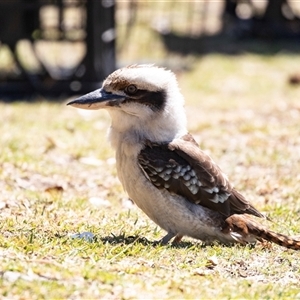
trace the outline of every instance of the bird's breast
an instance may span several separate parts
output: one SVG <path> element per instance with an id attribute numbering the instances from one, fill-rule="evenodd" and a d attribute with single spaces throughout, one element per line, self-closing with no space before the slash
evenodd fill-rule
<path id="1" fill-rule="evenodd" d="M 122 184 L 124 189 L 139 208 L 145 212 L 150 218 L 164 228 L 163 224 L 159 220 L 163 218 L 165 201 L 162 196 L 161 191 L 154 187 L 150 181 L 146 178 L 140 167 L 138 163 L 137 155 L 127 155 L 125 152 L 117 151 L 116 156 L 116 161 L 118 176 Z M 127 154 L 129 149 L 126 149 Z"/>

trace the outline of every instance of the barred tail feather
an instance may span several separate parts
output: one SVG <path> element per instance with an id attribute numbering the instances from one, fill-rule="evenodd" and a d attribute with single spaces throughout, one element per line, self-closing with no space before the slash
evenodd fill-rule
<path id="1" fill-rule="evenodd" d="M 229 217 L 225 220 L 225 224 L 222 230 L 224 233 L 239 234 L 241 237 L 241 242 L 247 242 L 251 236 L 259 239 L 263 239 L 274 243 L 287 248 L 295 250 L 300 250 L 300 241 L 288 236 L 272 231 L 250 219 L 250 218 L 245 215 L 238 215 L 236 214 Z"/>

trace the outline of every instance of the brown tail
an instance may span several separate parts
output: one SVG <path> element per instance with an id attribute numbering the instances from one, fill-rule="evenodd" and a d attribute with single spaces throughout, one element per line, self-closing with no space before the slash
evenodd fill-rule
<path id="1" fill-rule="evenodd" d="M 274 232 L 259 224 L 252 220 L 246 215 L 240 215 L 236 214 L 229 217 L 225 220 L 225 224 L 222 230 L 225 233 L 233 232 L 241 235 L 241 241 L 247 241 L 251 235 L 257 238 L 261 238 L 287 248 L 295 250 L 300 250 L 300 240 L 296 240 L 292 238 L 285 235 Z"/>

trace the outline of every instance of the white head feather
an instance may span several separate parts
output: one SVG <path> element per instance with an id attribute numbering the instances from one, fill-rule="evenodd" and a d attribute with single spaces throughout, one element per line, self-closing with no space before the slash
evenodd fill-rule
<path id="1" fill-rule="evenodd" d="M 170 71 L 151 65 L 135 65 L 120 69 L 111 74 L 103 83 L 103 90 L 121 95 L 125 93 L 119 87 L 128 84 L 134 84 L 140 89 L 150 91 L 148 92 L 164 91 L 166 98 L 166 102 L 161 111 L 155 111 L 145 104 L 137 102 L 126 102 L 118 107 L 106 107 L 112 118 L 112 125 L 110 131 L 110 139 L 114 147 L 118 146 L 119 139 L 130 141 L 133 143 L 140 143 L 146 140 L 154 142 L 167 142 L 186 134 L 186 117 L 184 107 L 184 99 L 179 89 L 175 75 Z"/>

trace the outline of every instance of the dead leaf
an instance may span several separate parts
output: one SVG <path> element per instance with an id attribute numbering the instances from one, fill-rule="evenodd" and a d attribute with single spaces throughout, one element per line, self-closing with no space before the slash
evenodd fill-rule
<path id="1" fill-rule="evenodd" d="M 212 269 L 216 266 L 218 265 L 218 260 L 216 256 L 211 256 L 213 257 L 208 258 L 206 265 L 207 268 Z"/>

